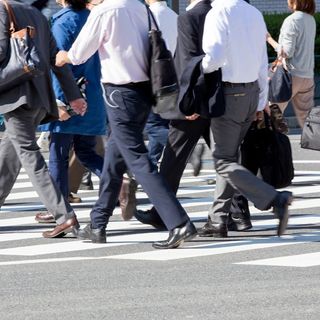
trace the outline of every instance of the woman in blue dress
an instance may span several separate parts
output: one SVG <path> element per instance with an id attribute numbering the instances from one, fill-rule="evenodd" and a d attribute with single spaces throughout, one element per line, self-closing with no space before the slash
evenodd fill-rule
<path id="1" fill-rule="evenodd" d="M 51 176 L 56 182 L 60 188 L 63 195 L 67 198 L 69 194 L 68 185 L 68 174 L 69 152 L 72 147 L 81 164 L 100 177 L 103 164 L 103 158 L 95 153 L 96 135 L 105 135 L 106 129 L 106 113 L 100 79 L 100 63 L 98 52 L 83 64 L 78 66 L 70 66 L 74 75 L 75 79 L 85 77 L 85 94 L 88 105 L 87 113 L 83 116 L 75 115 L 70 116 L 64 107 L 59 107 L 60 120 L 39 126 L 39 131 L 50 131 L 50 143 L 49 168 Z M 56 40 L 59 50 L 69 50 L 74 41 L 88 18 L 90 11 L 86 8 L 87 0 L 57 0 L 57 3 L 61 5 L 63 9 L 56 13 L 51 19 L 52 32 Z M 58 81 L 52 74 L 54 91 L 57 99 L 67 103 Z"/>

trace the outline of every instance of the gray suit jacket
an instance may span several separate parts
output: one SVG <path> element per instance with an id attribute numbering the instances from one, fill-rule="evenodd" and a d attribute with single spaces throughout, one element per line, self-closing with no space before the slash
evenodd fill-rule
<path id="1" fill-rule="evenodd" d="M 37 77 L 18 86 L 0 95 L 0 113 L 7 113 L 25 104 L 38 108 L 46 108 L 47 114 L 45 121 L 56 119 L 58 115 L 55 99 L 51 83 L 50 70 L 52 70 L 58 78 L 67 100 L 73 100 L 81 97 L 81 94 L 75 82 L 69 66 L 59 67 L 55 67 L 55 56 L 58 50 L 54 39 L 46 19 L 38 10 L 31 6 L 21 3 L 13 1 L 8 1 L 12 7 L 18 24 L 18 30 L 28 26 L 33 26 L 36 30 L 36 34 L 34 40 L 39 52 L 42 57 L 45 68 L 44 75 Z M 8 53 L 9 35 L 9 24 L 7 12 L 1 1 L 0 4 L 0 65 Z"/>

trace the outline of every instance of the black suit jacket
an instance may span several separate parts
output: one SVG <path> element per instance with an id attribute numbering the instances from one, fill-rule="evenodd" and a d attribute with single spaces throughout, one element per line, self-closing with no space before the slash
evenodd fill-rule
<path id="1" fill-rule="evenodd" d="M 190 10 L 178 16 L 178 33 L 176 50 L 174 60 L 178 79 L 181 80 L 181 77 L 191 59 L 203 55 L 204 53 L 202 49 L 202 41 L 205 19 L 207 14 L 211 8 L 211 0 L 203 0 L 197 4 Z M 175 109 L 165 114 L 161 114 L 161 117 L 168 119 L 185 119 L 185 115 L 180 111 L 178 103 Z M 192 113 L 191 110 L 188 114 Z"/>
<path id="2" fill-rule="evenodd" d="M 175 55 L 175 63 L 177 74 L 179 79 L 191 58 L 197 56 L 204 54 L 202 47 L 202 41 L 205 18 L 208 12 L 211 8 L 211 0 L 203 0 L 197 4 L 194 8 L 178 16 L 178 33 L 176 50 Z"/>

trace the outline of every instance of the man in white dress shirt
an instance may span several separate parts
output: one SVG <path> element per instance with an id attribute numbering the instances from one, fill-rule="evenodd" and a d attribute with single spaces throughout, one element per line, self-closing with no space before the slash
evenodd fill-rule
<path id="1" fill-rule="evenodd" d="M 80 64 L 84 62 L 98 50 L 101 62 L 102 79 L 106 92 L 106 98 L 108 116 L 111 132 L 107 145 L 99 191 L 99 197 L 91 212 L 91 223 L 78 233 L 81 239 L 90 239 L 94 242 L 106 243 L 106 225 L 116 205 L 124 172 L 129 168 L 150 198 L 170 232 L 167 240 L 154 243 L 153 246 L 160 249 L 175 248 L 196 234 L 196 230 L 186 213 L 162 177 L 158 174 L 157 169 L 149 160 L 147 150 L 143 140 L 143 129 L 151 108 L 152 96 L 149 78 L 149 58 L 148 20 L 146 7 L 137 0 L 108 0 L 93 9 L 86 23 L 68 53 L 62 50 L 57 56 L 56 64 L 61 66 L 65 63 Z"/>
<path id="2" fill-rule="evenodd" d="M 268 87 L 267 76 L 267 63 L 266 38 L 267 30 L 262 14 L 255 8 L 243 0 L 215 0 L 206 18 L 203 37 L 203 48 L 205 55 L 202 62 L 202 66 L 205 73 L 209 73 L 221 68 L 226 107 L 224 116 L 211 119 L 211 124 L 215 145 L 213 156 L 217 173 L 217 185 L 215 191 L 215 200 L 210 211 L 207 223 L 199 232 L 200 236 L 227 237 L 227 221 L 233 194 L 236 189 L 250 200 L 259 210 L 265 210 L 273 207 L 274 213 L 279 220 L 278 233 L 279 237 L 285 231 L 288 219 L 288 207 L 292 200 L 292 192 L 278 192 L 271 186 L 262 181 L 238 163 L 238 155 L 239 147 L 257 112 L 265 109 L 267 102 Z"/>

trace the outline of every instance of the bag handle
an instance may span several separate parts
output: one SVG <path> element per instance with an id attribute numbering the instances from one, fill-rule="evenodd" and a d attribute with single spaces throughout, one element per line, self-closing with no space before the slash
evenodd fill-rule
<path id="1" fill-rule="evenodd" d="M 159 31 L 159 28 L 154 16 L 148 5 L 145 4 L 146 10 L 147 8 L 148 18 L 148 23 L 149 31 L 153 30 L 152 29 L 151 24 L 151 18 L 152 20 L 152 21 L 155 26 L 157 31 Z"/>
<path id="2" fill-rule="evenodd" d="M 8 4 L 7 0 L 2 0 L 3 3 L 8 13 L 10 27 L 9 29 L 11 34 L 15 32 L 16 30 L 17 23 L 16 20 L 13 10 L 9 3 Z"/>

